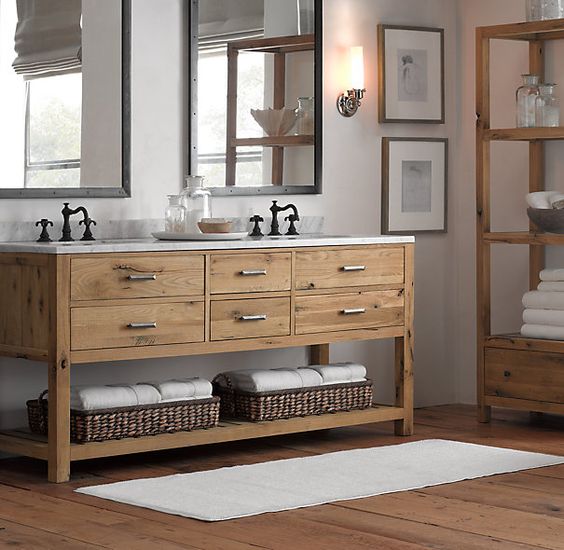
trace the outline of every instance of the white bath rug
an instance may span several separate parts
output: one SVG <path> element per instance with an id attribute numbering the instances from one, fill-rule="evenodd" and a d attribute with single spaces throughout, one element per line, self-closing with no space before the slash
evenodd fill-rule
<path id="1" fill-rule="evenodd" d="M 218 521 L 366 497 L 438 485 L 499 474 L 560 464 L 564 463 L 563 457 L 443 440 L 425 440 L 416 442 L 380 447 L 336 452 L 315 456 L 224 468 L 207 471 L 128 481 L 82 488 L 77 492 L 119 502 L 206 521 Z"/>

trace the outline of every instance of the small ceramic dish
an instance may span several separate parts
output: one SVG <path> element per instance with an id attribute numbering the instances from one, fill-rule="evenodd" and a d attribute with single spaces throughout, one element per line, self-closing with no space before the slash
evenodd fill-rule
<path id="1" fill-rule="evenodd" d="M 527 211 L 529 218 L 540 230 L 550 233 L 560 234 L 564 234 L 564 209 L 528 208 Z"/>
<path id="2" fill-rule="evenodd" d="M 205 234 L 230 233 L 232 228 L 232 221 L 227 220 L 222 218 L 203 218 L 198 224 L 200 231 Z"/>

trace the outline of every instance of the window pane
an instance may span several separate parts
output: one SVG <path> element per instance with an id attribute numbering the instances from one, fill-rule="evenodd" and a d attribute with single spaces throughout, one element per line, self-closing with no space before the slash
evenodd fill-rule
<path id="1" fill-rule="evenodd" d="M 81 130 L 82 79 L 80 73 L 36 79 L 29 82 L 29 159 L 30 163 L 74 159 L 80 159 Z"/>
<path id="2" fill-rule="evenodd" d="M 26 188 L 76 188 L 80 187 L 80 168 L 73 168 L 71 169 L 49 170 L 32 170 L 27 172 L 26 183 Z"/>

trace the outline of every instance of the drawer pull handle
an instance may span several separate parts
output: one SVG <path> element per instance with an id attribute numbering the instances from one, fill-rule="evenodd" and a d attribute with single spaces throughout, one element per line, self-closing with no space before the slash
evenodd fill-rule
<path id="1" fill-rule="evenodd" d="M 354 265 L 350 266 L 344 266 L 342 267 L 342 271 L 347 272 L 355 272 L 364 271 L 366 270 L 366 266 L 362 265 Z"/>
<path id="2" fill-rule="evenodd" d="M 133 329 L 148 329 L 157 328 L 157 323 L 155 322 L 143 322 L 139 323 L 129 323 L 126 328 Z"/>
<path id="3" fill-rule="evenodd" d="M 261 269 L 263 270 L 242 270 L 239 275 L 246 276 L 256 276 L 267 275 L 267 270 L 265 269 Z"/>
<path id="4" fill-rule="evenodd" d="M 144 281 L 157 280 L 157 275 L 155 274 L 132 274 L 134 275 L 130 275 L 126 278 L 130 281 Z"/>
<path id="5" fill-rule="evenodd" d="M 342 314 L 347 315 L 355 315 L 362 314 L 366 313 L 366 308 L 357 308 L 355 309 L 344 309 L 342 310 Z"/>
<path id="6" fill-rule="evenodd" d="M 267 315 L 265 314 L 262 314 L 258 315 L 243 315 L 238 318 L 242 321 L 263 321 L 267 320 Z"/>

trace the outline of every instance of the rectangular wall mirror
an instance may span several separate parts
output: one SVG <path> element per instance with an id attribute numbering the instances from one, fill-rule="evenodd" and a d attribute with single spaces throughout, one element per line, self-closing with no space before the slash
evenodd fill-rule
<path id="1" fill-rule="evenodd" d="M 129 165 L 130 115 L 130 0 L 0 0 L 0 198 L 91 197 L 130 197 Z"/>
<path id="2" fill-rule="evenodd" d="M 322 66 L 322 0 L 191 0 L 190 20 L 189 92 L 190 100 L 190 174 L 205 176 L 205 185 L 218 195 L 301 194 L 321 192 Z"/>

